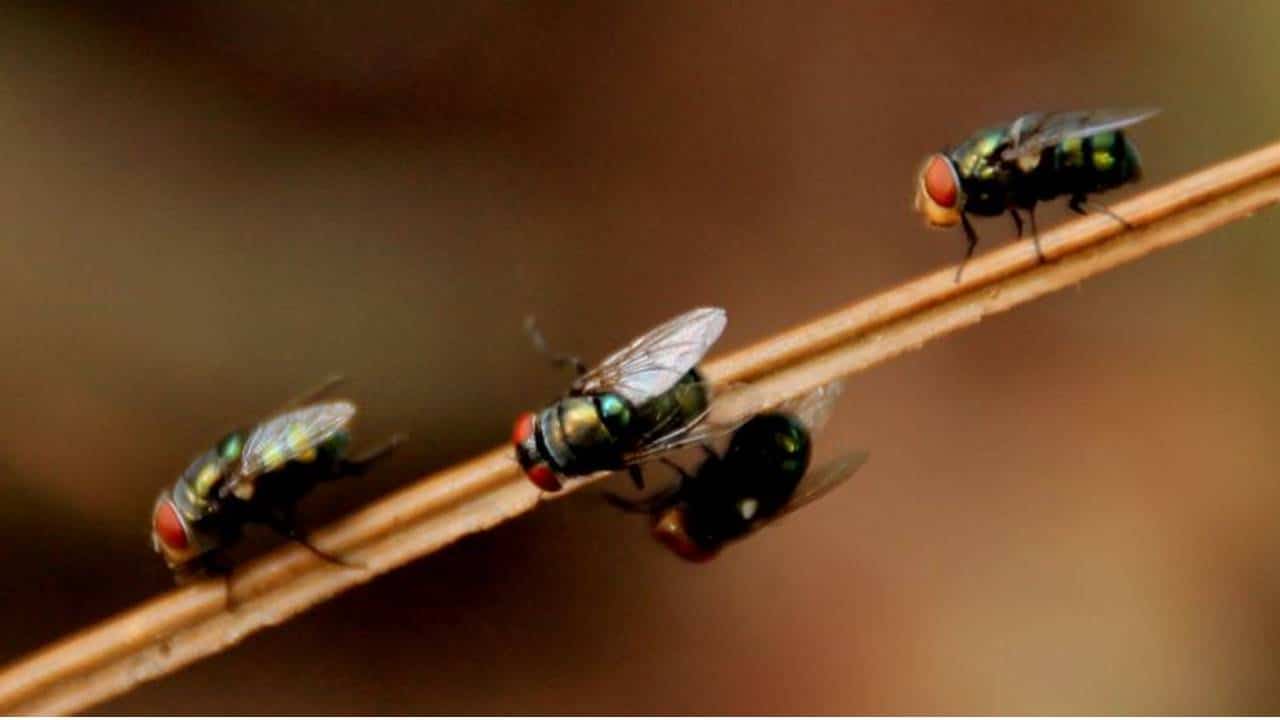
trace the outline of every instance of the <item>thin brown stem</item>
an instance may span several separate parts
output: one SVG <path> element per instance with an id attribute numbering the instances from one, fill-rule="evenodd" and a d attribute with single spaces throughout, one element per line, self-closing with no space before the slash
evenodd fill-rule
<path id="1" fill-rule="evenodd" d="M 285 546 L 243 567 L 236 575 L 234 609 L 226 609 L 221 581 L 208 582 L 170 592 L 41 650 L 0 672 L 0 710 L 11 712 L 66 713 L 79 711 L 231 646 L 252 632 L 283 622 L 326 599 L 460 539 L 532 510 L 542 498 L 518 471 L 509 448 L 501 447 L 454 467 L 425 477 L 312 535 L 317 546 L 360 564 L 358 568 L 336 567 L 295 546 Z M 1280 147 L 1280 142 L 1193 174 L 1112 207 L 1134 227 L 1127 229 L 1105 216 L 1086 217 L 1041 234 L 1041 245 L 1050 262 L 1040 265 L 1031 241 L 1016 242 L 969 262 L 962 283 L 954 283 L 954 269 L 939 270 L 708 363 L 704 371 L 715 383 L 750 382 L 733 396 L 739 413 L 798 395 L 827 382 L 873 366 L 982 319 L 1253 214 L 1280 201 Z"/>

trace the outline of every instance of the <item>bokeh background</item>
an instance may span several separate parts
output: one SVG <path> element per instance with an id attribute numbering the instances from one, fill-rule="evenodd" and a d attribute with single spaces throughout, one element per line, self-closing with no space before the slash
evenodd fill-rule
<path id="1" fill-rule="evenodd" d="M 1276 139 L 1279 4 L 1264 2 L 671 3 L 562 5 L 483 0 L 468 3 L 100 2 L 11 3 L 1 10 L 0 77 L 0 398 L 0 660 L 8 660 L 171 587 L 146 538 L 152 499 L 200 449 L 335 370 L 348 374 L 365 440 L 406 429 L 412 441 L 375 477 L 323 487 L 303 507 L 315 524 L 506 439 L 513 416 L 557 396 L 566 380 L 531 353 L 519 323 L 536 312 L 553 343 L 594 359 L 655 323 L 699 303 L 726 306 L 731 322 L 719 349 L 731 349 L 960 257 L 961 234 L 926 230 L 910 210 L 913 175 L 924 154 L 1025 110 L 1156 104 L 1165 113 L 1134 131 L 1151 185 Z M 1280 331 L 1276 324 L 1279 217 L 1273 212 L 1148 259 L 943 340 L 854 379 L 819 448 L 821 456 L 867 447 L 873 459 L 848 487 L 702 568 L 683 565 L 650 542 L 642 519 L 618 515 L 585 492 L 424 559 L 210 659 L 98 708 L 107 713 L 1215 713 L 1280 711 L 1280 489 L 1273 433 L 1280 415 Z M 1010 238 L 1008 221 L 978 222 L 988 248 Z"/>

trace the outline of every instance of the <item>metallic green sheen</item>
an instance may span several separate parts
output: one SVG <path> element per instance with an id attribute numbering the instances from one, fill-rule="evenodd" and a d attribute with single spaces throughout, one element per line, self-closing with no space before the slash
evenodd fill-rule
<path id="1" fill-rule="evenodd" d="M 705 384 L 696 371 L 690 371 L 674 386 L 636 409 L 636 419 L 633 425 L 634 433 L 652 439 L 668 434 L 693 423 L 706 412 L 709 402 Z"/>
<path id="2" fill-rule="evenodd" d="M 222 459 L 229 461 L 238 459 L 243 449 L 244 437 L 242 433 L 232 433 L 224 438 L 219 444 L 218 453 Z"/>
<path id="3" fill-rule="evenodd" d="M 613 393 L 607 393 L 598 397 L 598 403 L 603 422 L 614 432 L 619 434 L 627 429 L 632 419 L 631 407 L 623 398 Z"/>
<path id="4" fill-rule="evenodd" d="M 1039 157 L 1026 158 L 1016 161 L 1003 159 L 1000 154 L 1012 141 L 1010 127 L 998 127 L 981 130 L 948 153 L 959 177 L 964 199 L 963 212 L 986 216 L 1000 215 L 1012 208 L 1031 209 L 1038 203 L 1063 195 L 1077 198 L 1111 189 L 1138 179 L 1141 173 L 1137 153 L 1121 131 L 1104 132 L 1089 136 L 1068 139 L 1044 149 Z"/>
<path id="5" fill-rule="evenodd" d="M 559 421 L 564 442 L 578 459 L 583 460 L 595 457 L 603 450 L 610 448 L 615 444 L 615 439 L 601 419 L 593 399 L 589 397 L 573 397 L 563 400 L 559 407 Z"/>

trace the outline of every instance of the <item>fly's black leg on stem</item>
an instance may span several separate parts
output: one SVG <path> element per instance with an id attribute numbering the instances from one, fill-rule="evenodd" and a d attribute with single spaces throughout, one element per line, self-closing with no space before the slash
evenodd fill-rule
<path id="1" fill-rule="evenodd" d="M 1028 212 L 1031 229 L 1031 237 L 1033 241 L 1033 245 L 1040 263 L 1044 263 L 1046 259 L 1042 251 L 1034 214 L 1034 206 Z M 1014 222 L 1018 238 L 1023 238 L 1023 224 L 1022 217 L 1015 208 L 1010 208 L 1009 212 Z"/>
<path id="2" fill-rule="evenodd" d="M 538 327 L 534 316 L 530 315 L 525 318 L 524 329 L 534 347 L 536 352 L 549 358 L 554 366 L 558 368 L 572 368 L 577 376 L 585 375 L 588 369 L 586 365 L 576 356 L 556 353 L 550 350 L 543 335 Z"/>
<path id="3" fill-rule="evenodd" d="M 962 226 L 966 236 L 967 244 L 966 251 L 961 263 L 957 268 L 955 276 L 955 282 L 959 283 L 961 279 L 964 267 L 972 256 L 978 242 L 978 237 L 969 220 L 967 214 L 961 213 Z"/>
<path id="4" fill-rule="evenodd" d="M 206 565 L 211 573 L 216 575 L 221 576 L 224 593 L 224 607 L 228 612 L 232 612 L 238 607 L 233 592 L 232 577 L 235 569 L 228 563 L 214 559 L 206 560 Z"/>
<path id="5" fill-rule="evenodd" d="M 639 500 L 631 500 L 610 492 L 603 492 L 602 495 L 608 503 L 618 509 L 629 513 L 651 515 L 666 509 L 674 504 L 679 495 L 678 491 L 673 489 Z"/>
<path id="6" fill-rule="evenodd" d="M 289 512 L 277 512 L 269 519 L 268 526 L 283 537 L 303 547 L 322 560 L 331 564 L 350 569 L 366 569 L 363 565 L 351 563 L 327 552 L 313 545 L 306 535 L 299 530 L 294 515 Z"/>
<path id="7" fill-rule="evenodd" d="M 1045 263 L 1047 259 L 1042 250 L 1035 214 L 1035 208 L 1033 205 L 1028 211 L 1029 220 L 1034 247 L 1039 263 Z"/>
<path id="8" fill-rule="evenodd" d="M 1088 200 L 1085 196 L 1073 196 L 1069 202 L 1069 208 L 1078 214 L 1085 215 L 1089 212 L 1097 212 L 1108 216 L 1115 220 L 1127 229 L 1131 230 L 1135 227 L 1126 220 L 1111 210 L 1104 204 Z"/>
<path id="9" fill-rule="evenodd" d="M 637 490 L 644 490 L 645 487 L 643 473 L 639 465 L 630 465 L 627 469 L 630 477 Z"/>
<path id="10" fill-rule="evenodd" d="M 234 611 L 237 606 L 234 597 L 232 585 L 232 577 L 234 569 L 230 563 L 210 552 L 196 560 L 194 566 L 185 567 L 175 571 L 175 581 L 180 586 L 184 586 L 202 579 L 211 579 L 218 576 L 222 581 L 224 592 L 224 608 L 228 611 Z"/>

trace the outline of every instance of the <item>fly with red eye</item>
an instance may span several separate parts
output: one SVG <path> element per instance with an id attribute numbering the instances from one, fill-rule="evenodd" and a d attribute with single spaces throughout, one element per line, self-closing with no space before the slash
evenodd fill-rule
<path id="1" fill-rule="evenodd" d="M 168 556 L 180 557 L 191 549 L 191 539 L 188 531 L 170 497 L 165 493 L 158 499 L 153 514 L 153 537 L 156 542 L 156 551 L 162 551 Z"/>
<path id="2" fill-rule="evenodd" d="M 235 543 L 248 523 L 262 524 L 333 563 L 346 564 L 312 545 L 299 530 L 295 515 L 297 502 L 318 483 L 344 476 L 362 475 L 399 443 L 398 437 L 359 457 L 349 458 L 346 451 L 350 441 L 349 426 L 355 414 L 355 405 L 342 400 L 295 407 L 254 426 L 225 435 L 214 447 L 197 457 L 171 487 L 161 492 L 152 510 L 151 529 L 153 548 L 162 555 L 178 582 L 200 575 L 230 571 L 221 553 Z M 302 405 L 330 388 L 337 380 L 332 380 L 290 405 Z"/>
<path id="3" fill-rule="evenodd" d="M 708 307 L 691 310 L 649 331 L 589 370 L 578 358 L 552 354 L 531 320 L 525 324 L 537 351 L 552 356 L 557 365 L 575 368 L 577 375 L 566 396 L 536 412 L 521 414 L 514 425 L 512 437 L 516 458 L 529 480 L 545 493 L 561 490 L 564 479 L 610 470 L 629 469 L 637 486 L 644 486 L 636 464 L 652 454 L 696 441 L 715 429 L 706 422 L 712 392 L 695 367 L 727 325 L 724 309 Z"/>
<path id="4" fill-rule="evenodd" d="M 651 536 L 674 554 L 689 562 L 705 562 L 716 556 L 725 545 L 748 536 L 832 490 L 853 474 L 866 461 L 866 452 L 850 453 L 810 473 L 813 434 L 823 425 L 843 387 L 838 381 L 822 387 L 798 400 L 756 414 L 733 431 L 723 454 L 704 444 L 705 459 L 693 473 L 666 458 L 659 458 L 680 475 L 677 486 L 637 501 L 610 494 L 605 496 L 616 508 L 649 515 Z"/>
<path id="5" fill-rule="evenodd" d="M 1091 209 L 1108 215 L 1127 227 L 1129 223 L 1099 203 L 1088 201 L 1088 196 L 1117 188 L 1141 178 L 1140 156 L 1122 129 L 1154 116 L 1158 110 L 1139 109 L 1025 114 L 1008 125 L 982 129 L 954 148 L 928 157 L 918 173 L 914 207 L 931 227 L 963 226 L 968 246 L 955 276 L 958 283 L 965 263 L 972 256 L 978 240 L 968 215 L 997 216 L 1007 213 L 1012 217 L 1018 237 L 1023 235 L 1023 211 L 1027 215 L 1037 256 L 1043 262 L 1034 210 L 1038 203 L 1066 195 L 1070 210 L 1084 215 Z"/>

